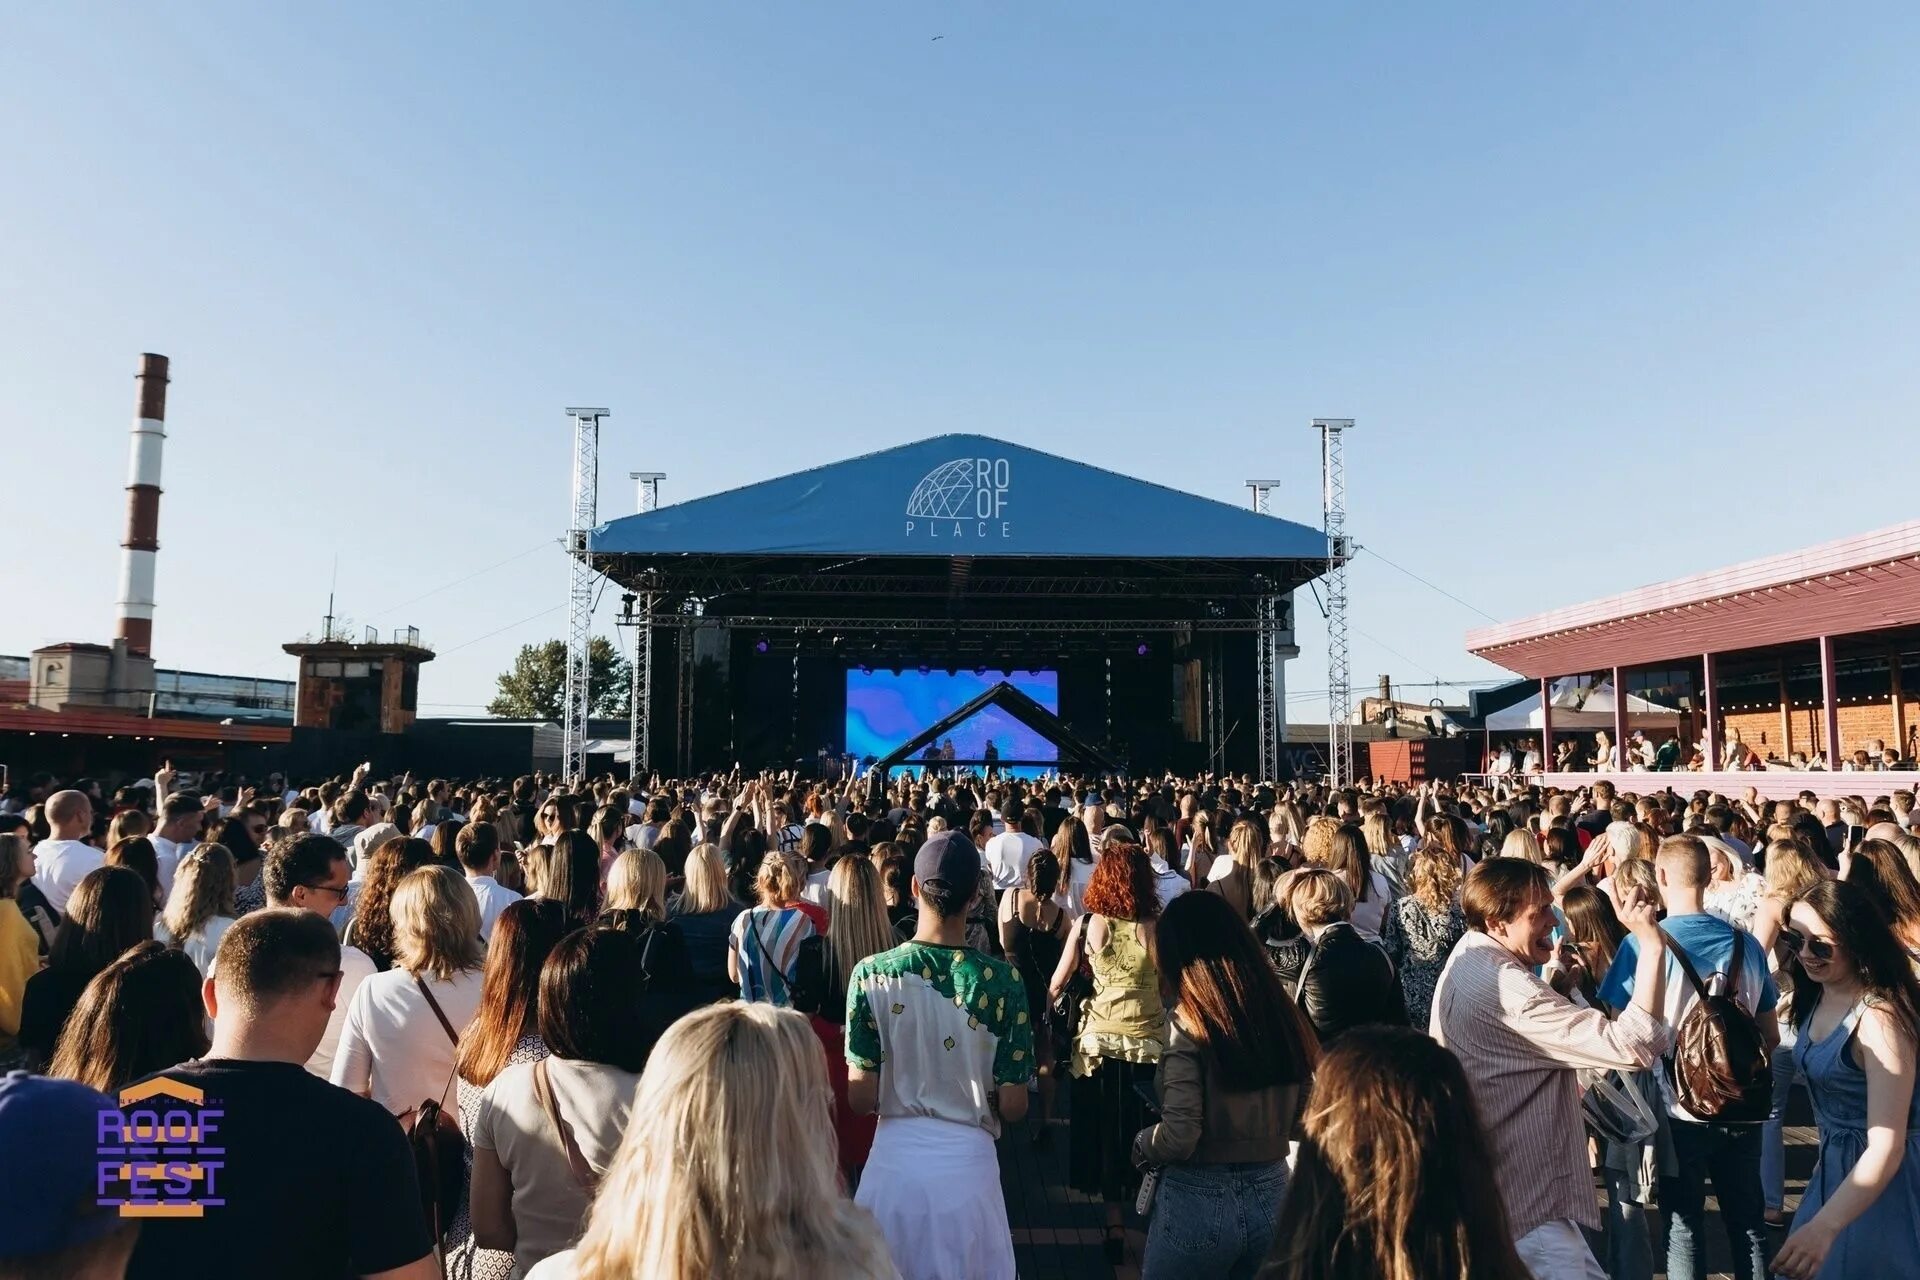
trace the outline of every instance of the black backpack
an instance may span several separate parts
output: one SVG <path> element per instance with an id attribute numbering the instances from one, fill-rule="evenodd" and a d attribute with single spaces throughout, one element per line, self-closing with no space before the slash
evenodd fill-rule
<path id="1" fill-rule="evenodd" d="M 1755 1019 L 1737 999 L 1738 973 L 1748 935 L 1737 927 L 1727 974 L 1715 974 L 1713 987 L 1703 983 L 1684 950 L 1669 935 L 1666 942 L 1698 997 L 1674 1027 L 1674 1048 L 1666 1066 L 1675 1102 L 1698 1118 L 1724 1124 L 1761 1123 L 1769 1117 L 1772 1098 L 1772 1078 L 1768 1051 Z"/>

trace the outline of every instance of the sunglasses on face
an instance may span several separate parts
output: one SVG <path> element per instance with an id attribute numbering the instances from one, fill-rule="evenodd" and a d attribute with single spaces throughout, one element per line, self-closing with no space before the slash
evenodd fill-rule
<path id="1" fill-rule="evenodd" d="M 1781 943 L 1791 954 L 1810 956 L 1815 960 L 1824 963 L 1833 960 L 1837 950 L 1836 945 L 1830 941 L 1808 937 L 1797 931 L 1789 929 L 1783 929 L 1780 936 Z"/>

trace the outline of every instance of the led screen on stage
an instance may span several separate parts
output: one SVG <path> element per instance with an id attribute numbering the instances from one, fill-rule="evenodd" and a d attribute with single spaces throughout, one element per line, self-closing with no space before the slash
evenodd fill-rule
<path id="1" fill-rule="evenodd" d="M 926 671 L 848 670 L 847 675 L 846 752 L 858 759 L 882 756 L 1004 679 L 1056 715 L 1059 709 L 1058 672 Z M 989 739 L 996 745 L 999 760 L 1057 761 L 1056 747 L 997 707 L 990 707 L 959 726 L 951 735 L 957 760 L 981 759 Z"/>

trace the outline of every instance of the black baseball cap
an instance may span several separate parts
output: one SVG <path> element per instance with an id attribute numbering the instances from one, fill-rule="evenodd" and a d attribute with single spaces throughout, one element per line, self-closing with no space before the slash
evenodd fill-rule
<path id="1" fill-rule="evenodd" d="M 914 859 L 914 876 L 922 885 L 938 887 L 950 891 L 965 891 L 970 893 L 977 887 L 982 867 L 980 855 L 971 837 L 965 831 L 949 830 L 935 835 L 921 846 Z"/>

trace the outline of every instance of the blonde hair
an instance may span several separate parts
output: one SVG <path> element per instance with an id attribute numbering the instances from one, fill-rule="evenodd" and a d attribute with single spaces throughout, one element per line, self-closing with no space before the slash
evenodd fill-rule
<path id="1" fill-rule="evenodd" d="M 1653 852 L 1645 835 L 1638 826 L 1630 822 L 1613 822 L 1608 825 L 1605 832 L 1609 842 L 1609 854 L 1617 864 L 1634 859 L 1649 858 Z"/>
<path id="2" fill-rule="evenodd" d="M 1371 897 L 1371 869 L 1368 852 L 1362 833 L 1343 823 L 1335 827 L 1316 852 L 1319 856 L 1306 858 L 1307 865 L 1324 867 L 1340 875 L 1352 892 L 1356 901 L 1368 901 Z"/>
<path id="3" fill-rule="evenodd" d="M 1644 857 L 1636 857 L 1617 863 L 1612 877 L 1614 888 L 1614 901 L 1624 902 L 1626 891 L 1637 888 L 1642 890 L 1656 902 L 1660 901 L 1660 890 L 1653 861 Z"/>
<path id="4" fill-rule="evenodd" d="M 393 929 L 395 965 L 417 976 L 431 975 L 443 981 L 451 980 L 458 972 L 479 968 L 485 953 L 479 939 L 480 919 L 476 897 L 462 874 L 451 867 L 437 864 L 418 868 L 405 875 L 394 892 L 390 912 Z"/>
<path id="5" fill-rule="evenodd" d="M 1341 828 L 1338 819 L 1324 815 L 1316 815 L 1308 823 L 1300 842 L 1303 862 L 1316 865 L 1327 865 L 1331 860 L 1331 846 L 1335 833 Z"/>
<path id="6" fill-rule="evenodd" d="M 724 855 L 717 845 L 704 842 L 690 852 L 685 868 L 685 888 L 679 902 L 679 909 L 686 914 L 702 914 L 723 910 L 732 900 L 727 878 L 727 869 Z"/>
<path id="7" fill-rule="evenodd" d="M 762 905 L 787 904 L 799 896 L 804 878 L 796 871 L 793 861 L 786 855 L 775 851 L 764 855 L 756 876 L 756 887 Z"/>
<path id="8" fill-rule="evenodd" d="M 1252 874 L 1265 854 L 1268 842 L 1266 828 L 1253 819 L 1243 818 L 1234 823 L 1228 834 L 1227 845 L 1229 856 L 1247 872 Z"/>
<path id="9" fill-rule="evenodd" d="M 892 948 L 896 943 L 887 913 L 881 879 L 870 860 L 860 857 L 841 857 L 830 874 L 827 888 L 829 915 L 828 941 L 838 989 L 844 990 L 851 977 L 852 969 L 861 960 Z"/>
<path id="10" fill-rule="evenodd" d="M 1521 859 L 1538 864 L 1544 862 L 1544 853 L 1538 838 L 1530 828 L 1521 825 L 1508 832 L 1503 842 L 1498 856 Z"/>
<path id="11" fill-rule="evenodd" d="M 1288 901 L 1290 913 L 1300 927 L 1309 928 L 1350 919 L 1354 901 L 1353 890 L 1337 872 L 1321 867 L 1310 867 L 1296 872 L 1288 886 Z"/>
<path id="12" fill-rule="evenodd" d="M 235 862 L 229 850 L 218 844 L 203 844 L 190 851 L 178 864 L 172 889 L 161 919 L 176 945 L 180 945 L 215 916 L 238 917 L 235 899 Z"/>
<path id="13" fill-rule="evenodd" d="M 738 1280 L 777 1280 L 808 1273 L 865 1280 L 898 1275 L 874 1219 L 845 1196 L 837 1167 L 827 1077 L 819 1043 L 804 1015 L 762 1003 L 728 1002 L 703 1008 L 677 1021 L 659 1040 L 642 1075 L 624 1137 L 600 1186 L 574 1259 L 575 1280 L 703 1280 L 719 1274 Z M 746 1132 L 757 1136 L 749 1145 L 737 1139 Z"/>
<path id="14" fill-rule="evenodd" d="M 525 896 L 539 897 L 544 895 L 551 852 L 551 846 L 536 842 L 516 851 L 525 886 Z"/>
<path id="15" fill-rule="evenodd" d="M 667 874 L 664 862 L 650 850 L 627 850 L 615 858 L 607 874 L 607 892 L 604 907 L 609 910 L 636 909 L 644 919 L 659 921 L 666 919 L 665 892 Z"/>
<path id="16" fill-rule="evenodd" d="M 1432 914 L 1444 914 L 1457 899 L 1463 877 L 1459 856 L 1438 847 L 1423 845 L 1414 850 L 1408 861 L 1407 882 L 1412 895 Z"/>
<path id="17" fill-rule="evenodd" d="M 1215 855 L 1214 822 L 1212 815 L 1203 809 L 1194 814 L 1190 842 L 1192 850 L 1196 852 L 1204 851 L 1209 860 Z"/>
<path id="18" fill-rule="evenodd" d="M 1782 838 L 1770 841 L 1764 852 L 1766 895 L 1785 903 L 1792 903 L 1809 887 L 1828 877 L 1827 869 L 1798 839 Z"/>
<path id="19" fill-rule="evenodd" d="M 1376 808 L 1366 813 L 1361 822 L 1361 831 L 1371 855 L 1375 857 L 1392 857 L 1396 851 L 1386 815 L 1383 810 Z"/>

